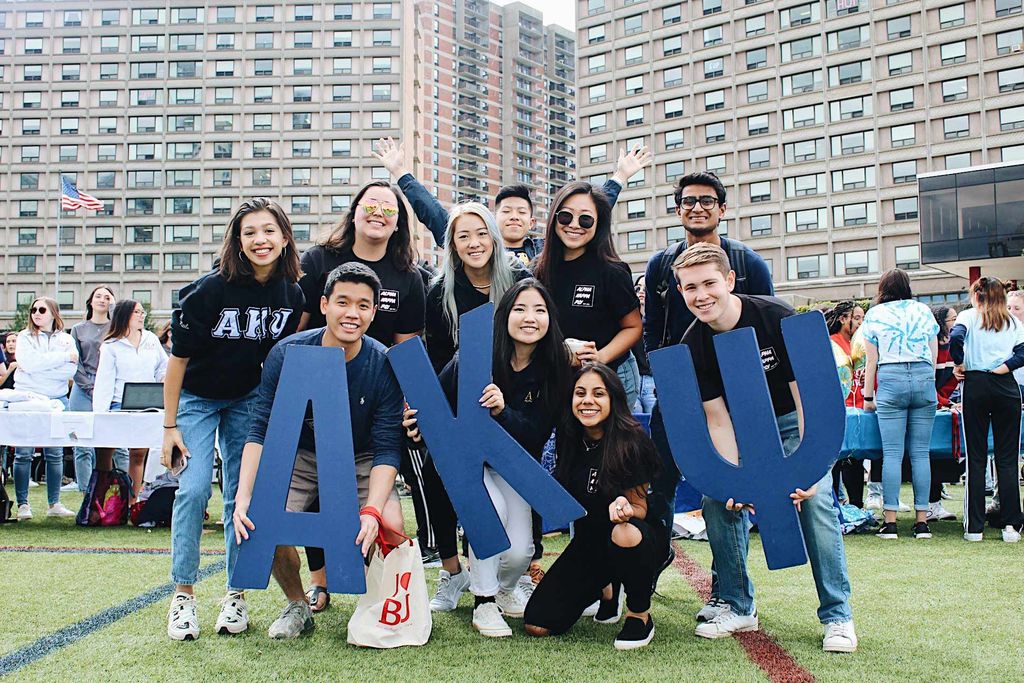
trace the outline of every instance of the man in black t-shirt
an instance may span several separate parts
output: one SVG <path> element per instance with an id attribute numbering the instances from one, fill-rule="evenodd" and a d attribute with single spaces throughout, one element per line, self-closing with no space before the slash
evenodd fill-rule
<path id="1" fill-rule="evenodd" d="M 696 318 L 681 339 L 690 348 L 711 439 L 719 455 L 738 464 L 738 449 L 719 367 L 730 359 L 718 359 L 712 338 L 717 334 L 748 326 L 754 330 L 785 452 L 788 456 L 798 447 L 803 426 L 800 397 L 782 334 L 781 321 L 796 312 L 782 301 L 772 297 L 732 294 L 735 278 L 724 250 L 712 244 L 697 244 L 684 251 L 672 266 L 686 305 Z M 832 501 L 831 470 L 809 491 L 796 490 L 791 496 L 796 504 L 819 599 L 818 617 L 825 627 L 824 651 L 855 652 L 857 644 L 849 601 L 850 591 L 842 535 Z M 749 528 L 742 503 L 716 501 L 704 496 L 703 513 L 717 574 L 719 597 L 725 604 L 713 618 L 698 623 L 696 635 L 712 639 L 758 629 L 753 585 L 747 571 Z M 736 401 L 731 410 L 743 410 L 742 402 Z"/>

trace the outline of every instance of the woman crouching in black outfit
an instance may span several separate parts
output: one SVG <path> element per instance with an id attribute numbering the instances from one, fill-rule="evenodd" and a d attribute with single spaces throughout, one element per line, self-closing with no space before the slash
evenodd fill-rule
<path id="1" fill-rule="evenodd" d="M 624 589 L 627 610 L 625 623 L 614 643 L 616 649 L 625 650 L 646 646 L 653 638 L 654 624 L 649 613 L 652 583 L 668 542 L 667 533 L 662 523 L 664 502 L 649 492 L 649 484 L 657 473 L 659 460 L 652 441 L 632 415 L 620 380 L 615 372 L 602 363 L 585 363 L 575 375 L 569 413 L 557 435 L 556 479 L 586 508 L 587 515 L 575 522 L 573 539 L 536 588 L 525 610 L 526 632 L 537 637 L 565 633 L 595 599 L 601 598 L 601 607 L 594 620 L 613 624 L 619 619 L 620 586 Z"/>

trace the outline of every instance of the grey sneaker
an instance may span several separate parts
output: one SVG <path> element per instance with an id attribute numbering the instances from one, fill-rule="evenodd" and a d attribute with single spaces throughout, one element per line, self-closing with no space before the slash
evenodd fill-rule
<path id="1" fill-rule="evenodd" d="M 729 607 L 729 604 L 717 597 L 711 597 L 708 601 L 699 611 L 696 616 L 697 622 L 707 622 L 712 620 Z"/>
<path id="2" fill-rule="evenodd" d="M 439 571 L 439 578 L 437 588 L 434 596 L 430 602 L 430 610 L 436 612 L 445 612 L 455 610 L 462 594 L 470 585 L 468 570 L 464 568 L 458 574 L 452 575 L 447 571 L 443 569 Z"/>
<path id="3" fill-rule="evenodd" d="M 309 604 L 304 600 L 290 601 L 281 614 L 270 627 L 268 633 L 271 638 L 278 639 L 290 639 L 295 638 L 302 634 L 313 630 L 315 626 Z"/>

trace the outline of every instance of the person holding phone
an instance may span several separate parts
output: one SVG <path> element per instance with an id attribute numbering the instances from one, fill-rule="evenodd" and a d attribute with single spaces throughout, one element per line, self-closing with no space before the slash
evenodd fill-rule
<path id="1" fill-rule="evenodd" d="M 232 571 L 236 554 L 232 515 L 242 452 L 259 383 L 262 365 L 274 342 L 296 331 L 303 305 L 303 295 L 297 283 L 301 270 L 290 221 L 282 208 L 271 199 L 259 198 L 242 202 L 227 226 L 217 268 L 181 290 L 180 308 L 172 318 L 172 354 L 168 361 L 164 387 L 165 420 L 161 464 L 170 468 L 175 447 L 190 461 L 180 477 L 172 515 L 172 580 L 176 586 L 168 614 L 167 635 L 173 640 L 195 640 L 200 632 L 193 587 L 198 577 L 202 528 L 213 477 L 215 439 L 219 434 L 220 454 L 223 466 L 224 528 L 228 578 Z M 241 633 L 249 626 L 244 594 L 228 587 L 215 628 L 221 634 Z"/>
<path id="2" fill-rule="evenodd" d="M 144 329 L 146 313 L 141 303 L 129 299 L 118 302 L 114 307 L 111 317 L 110 328 L 99 350 L 99 358 L 93 391 L 92 409 L 95 413 L 120 410 L 125 384 L 129 382 L 162 382 L 166 373 L 168 360 L 156 335 Z M 148 448 L 132 448 L 130 452 L 129 476 L 132 481 L 132 503 L 137 499 L 142 486 Z M 108 471 L 113 467 L 114 448 L 97 448 L 96 453 L 98 471 Z"/>
<path id="3" fill-rule="evenodd" d="M 378 535 L 380 518 L 388 529 L 401 533 L 404 526 L 401 508 L 394 485 L 401 459 L 403 394 L 387 358 L 386 347 L 366 334 L 378 310 L 381 282 L 367 265 L 352 262 L 336 267 L 328 276 L 319 307 L 327 322 L 325 327 L 300 332 L 279 342 L 266 358 L 257 400 L 253 407 L 253 418 L 243 452 L 240 479 L 233 512 L 233 540 L 240 546 L 257 527 L 247 516 L 270 416 L 287 348 L 301 345 L 339 348 L 344 350 L 357 486 L 360 508 L 360 530 L 355 540 L 364 556 L 368 556 Z M 290 640 L 314 628 L 312 612 L 302 587 L 299 558 L 295 548 L 279 546 L 274 557 L 273 574 L 289 602 L 268 630 L 270 638 Z M 319 510 L 316 444 L 311 406 L 307 407 L 285 508 L 293 512 L 314 512 Z M 311 571 L 324 569 L 323 549 L 309 555 Z M 401 543 L 401 537 L 390 533 L 388 542 Z"/>
<path id="4" fill-rule="evenodd" d="M 68 383 L 76 372 L 79 356 L 73 340 L 65 330 L 57 302 L 50 297 L 38 297 L 30 305 L 27 328 L 19 333 L 16 342 L 18 365 L 15 381 L 15 389 L 33 392 L 61 402 L 67 408 Z M 63 471 L 63 448 L 43 448 L 46 467 L 46 480 L 48 504 L 47 517 L 74 517 L 76 513 L 66 508 L 60 501 L 61 486 Z M 32 459 L 36 449 L 31 447 L 19 447 L 15 449 L 14 476 L 19 521 L 31 519 L 33 515 L 28 500 L 28 492 Z"/>

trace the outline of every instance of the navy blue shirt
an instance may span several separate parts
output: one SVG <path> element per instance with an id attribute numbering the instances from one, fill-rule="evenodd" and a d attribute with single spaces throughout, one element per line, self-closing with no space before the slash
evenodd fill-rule
<path id="1" fill-rule="evenodd" d="M 347 380 L 354 454 L 373 452 L 373 466 L 388 465 L 399 468 L 404 431 L 401 425 L 404 405 L 402 392 L 386 355 L 386 349 L 380 342 L 364 335 L 361 349 L 355 358 L 345 364 Z M 258 396 L 255 402 L 247 442 L 263 444 L 287 348 L 293 345 L 322 346 L 325 327 L 300 332 L 284 339 L 274 346 L 264 363 Z M 308 408 L 299 439 L 299 448 L 315 452 L 312 411 Z"/>

